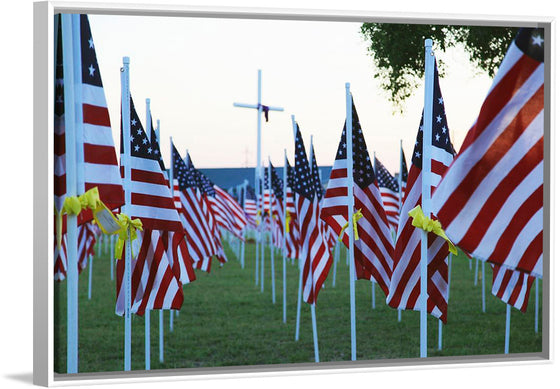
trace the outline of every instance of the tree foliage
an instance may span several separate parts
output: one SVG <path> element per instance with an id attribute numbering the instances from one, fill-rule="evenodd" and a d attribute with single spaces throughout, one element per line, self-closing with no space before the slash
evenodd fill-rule
<path id="1" fill-rule="evenodd" d="M 419 86 L 424 70 L 424 40 L 429 37 L 433 40 L 435 51 L 444 52 L 448 49 L 457 46 L 463 47 L 476 67 L 493 77 L 516 32 L 515 28 L 497 27 L 467 26 L 371 23 L 364 23 L 361 27 L 361 32 L 368 44 L 368 51 L 372 57 L 375 66 L 374 75 L 380 82 L 383 89 L 388 92 L 390 99 L 396 107 L 402 110 L 403 103 L 414 91 Z M 438 68 L 441 77 L 445 76 L 445 65 L 438 57 Z"/>

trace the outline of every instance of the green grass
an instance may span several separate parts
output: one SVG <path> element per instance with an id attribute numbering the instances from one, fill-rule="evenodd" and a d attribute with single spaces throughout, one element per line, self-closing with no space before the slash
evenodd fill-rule
<path id="1" fill-rule="evenodd" d="M 272 304 L 269 249 L 265 248 L 267 257 L 264 294 L 255 283 L 254 245 L 247 244 L 244 270 L 233 254 L 226 246 L 229 261 L 221 269 L 214 260 L 211 274 L 197 271 L 197 281 L 184 286 L 185 300 L 179 316 L 174 318 L 174 332 L 169 331 L 169 311 L 164 312 L 165 363 L 158 362 L 159 311 L 151 312 L 151 368 L 156 369 L 298 363 L 308 363 L 314 361 L 310 307 L 302 303 L 300 337 L 298 342 L 294 341 L 296 316 L 298 267 L 287 262 L 287 323 L 282 323 L 282 260 L 280 255 L 275 256 L 276 304 Z M 448 317 L 448 324 L 443 327 L 443 350 L 437 351 L 438 320 L 428 316 L 428 356 L 456 356 L 500 354 L 504 353 L 505 319 L 506 305 L 491 294 L 491 268 L 486 264 L 486 313 L 482 313 L 480 280 L 474 287 L 474 262 L 471 271 L 466 257 L 453 258 Z M 87 299 L 88 269 L 79 278 L 79 372 L 121 371 L 123 367 L 124 319 L 114 313 L 116 288 L 110 277 L 109 257 L 105 254 L 93 261 L 93 291 L 91 300 Z M 381 288 L 376 285 L 376 308 L 372 310 L 371 283 L 360 279 L 356 284 L 357 360 L 415 358 L 419 356 L 419 312 L 403 310 L 401 323 L 397 321 L 397 311 L 385 305 Z M 319 296 L 316 308 L 320 361 L 350 361 L 350 343 L 349 277 L 343 250 L 337 271 L 336 287 L 332 287 L 332 269 Z M 535 292 L 533 288 L 526 314 L 512 308 L 510 353 L 541 352 L 543 335 L 534 331 Z M 55 283 L 54 370 L 59 373 L 66 373 L 66 282 Z M 144 317 L 132 316 L 132 370 L 144 370 Z"/>

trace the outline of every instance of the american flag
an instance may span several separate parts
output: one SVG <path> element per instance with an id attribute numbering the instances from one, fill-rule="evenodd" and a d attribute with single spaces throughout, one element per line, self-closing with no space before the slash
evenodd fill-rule
<path id="1" fill-rule="evenodd" d="M 178 181 L 178 190 L 181 206 L 179 213 L 184 228 L 186 232 L 186 237 L 188 249 L 191 256 L 195 263 L 195 267 L 209 272 L 211 264 L 211 257 L 217 253 L 217 249 L 214 240 L 213 232 L 209 222 L 209 212 L 208 208 L 203 206 L 203 200 L 201 192 L 198 187 L 193 166 L 188 168 L 186 164 L 173 144 L 172 145 L 172 150 L 173 172 Z"/>
<path id="2" fill-rule="evenodd" d="M 311 176 L 316 193 L 318 198 L 319 204 L 319 209 L 323 208 L 322 207 L 322 203 L 324 198 L 325 190 L 321 182 L 317 161 L 315 155 L 314 145 L 312 143 L 310 146 L 310 156 Z M 331 227 L 321 219 L 319 219 L 319 223 L 323 232 L 323 235 L 327 243 L 328 249 L 330 252 L 335 245 L 337 239 L 337 235 Z"/>
<path id="3" fill-rule="evenodd" d="M 282 247 L 283 241 L 283 232 L 284 228 L 282 211 L 283 207 L 283 184 L 270 160 L 269 162 L 269 168 L 265 169 L 264 182 L 264 210 L 268 222 L 268 226 L 271 232 L 273 245 L 277 247 Z M 269 178 L 269 169 L 271 173 Z"/>
<path id="4" fill-rule="evenodd" d="M 243 205 L 246 218 L 248 222 L 248 226 L 254 229 L 258 226 L 256 224 L 257 210 L 257 206 L 255 193 L 253 187 L 247 186 L 245 190 L 245 195 L 243 199 Z"/>
<path id="5" fill-rule="evenodd" d="M 422 167 L 423 115 L 422 117 L 414 151 L 398 227 L 393 270 L 387 303 L 394 308 L 420 310 L 420 285 L 421 231 L 412 225 L 408 212 L 422 202 Z M 446 241 L 432 233 L 428 233 L 428 290 L 427 309 L 429 313 L 446 323 L 447 315 L 448 287 L 448 245 Z M 431 150 L 432 158 L 430 173 L 430 183 L 432 190 L 436 187 L 445 171 L 453 160 L 454 150 L 449 135 L 445 113 L 443 98 L 440 89 L 437 68 L 434 68 L 434 75 L 432 141 L 432 146 Z"/>
<path id="6" fill-rule="evenodd" d="M 106 100 L 92 36 L 87 15 L 73 15 L 72 23 L 79 23 L 80 37 L 74 37 L 78 42 L 79 49 L 78 61 L 73 65 L 81 68 L 80 77 L 74 80 L 79 91 L 74 97 L 82 99 L 75 104 L 76 109 L 75 116 L 78 123 L 65 123 L 64 106 L 63 58 L 61 16 L 56 15 L 57 24 L 55 84 L 54 121 L 54 199 L 56 210 L 61 212 L 66 193 L 65 129 L 76 131 L 77 178 L 78 195 L 94 187 L 98 187 L 100 199 L 111 209 L 115 209 L 124 204 L 124 195 L 116 157 Z M 78 217 L 79 225 L 92 219 L 91 211 L 85 209 Z M 81 127 L 81 133 L 76 130 Z"/>
<path id="7" fill-rule="evenodd" d="M 396 232 L 398 227 L 399 215 L 399 185 L 397 180 L 392 176 L 381 162 L 375 157 L 375 173 L 382 199 L 384 208 L 390 228 Z"/>
<path id="8" fill-rule="evenodd" d="M 166 249 L 160 231 L 154 230 L 144 230 L 143 232 L 139 232 L 141 243 L 137 258 L 131 260 L 131 291 L 132 301 L 131 312 L 142 316 L 146 310 L 161 309 L 180 309 L 184 300 L 182 287 L 179 279 L 180 275 L 174 270 L 166 253 Z M 125 292 L 122 283 L 124 276 L 124 259 L 117 261 L 117 291 L 116 314 L 122 316 L 124 312 L 124 296 Z"/>
<path id="9" fill-rule="evenodd" d="M 297 220 L 293 188 L 294 184 L 294 170 L 286 159 L 285 165 L 287 168 L 287 172 L 286 205 L 285 216 L 288 220 L 289 230 L 286 234 L 286 257 L 295 259 L 299 257 L 299 248 L 300 244 L 299 239 L 299 228 Z"/>
<path id="10" fill-rule="evenodd" d="M 208 217 L 208 221 L 213 237 L 216 248 L 216 258 L 222 263 L 228 262 L 221 241 L 221 237 L 220 226 L 217 221 L 216 212 L 217 208 L 216 191 L 212 182 L 202 173 L 195 168 L 191 160 L 190 165 L 194 172 L 194 176 L 202 196 L 202 201 L 203 211 Z M 228 219 L 224 218 L 222 222 L 227 223 Z M 202 265 L 201 263 L 197 263 L 198 265 Z"/>
<path id="11" fill-rule="evenodd" d="M 357 222 L 359 240 L 353 241 L 357 278 L 370 279 L 372 275 L 386 295 L 390 283 L 393 260 L 393 246 L 388 223 L 382 204 L 382 200 L 355 106 L 352 102 L 352 121 L 353 181 L 354 205 L 355 211 L 361 210 L 363 216 Z M 348 187 L 346 141 L 346 124 L 345 124 L 329 180 L 321 214 L 321 218 L 339 235 L 343 227 L 348 221 Z M 345 245 L 350 246 L 348 230 L 345 230 L 342 238 Z M 351 220 L 348 228 L 353 228 Z"/>
<path id="12" fill-rule="evenodd" d="M 535 280 L 535 277 L 529 275 L 529 274 L 509 269 L 505 267 L 491 264 L 493 272 L 492 294 L 499 298 L 505 303 L 510 305 L 523 312 L 525 312 L 527 307 L 532 285 Z"/>
<path id="13" fill-rule="evenodd" d="M 332 257 L 322 230 L 320 226 L 319 211 L 319 201 L 313 183 L 309 164 L 299 127 L 296 125 L 295 142 L 295 161 L 294 184 L 293 188 L 295 199 L 297 218 L 300 234 L 300 258 L 303 262 L 302 280 L 304 301 L 310 304 L 316 304 L 318 294 L 329 272 L 332 262 Z"/>
<path id="14" fill-rule="evenodd" d="M 185 230 L 179 231 L 161 231 L 161 237 L 169 260 L 172 267 L 182 284 L 190 283 L 196 279 L 193 267 L 193 261 L 187 248 Z M 153 127 L 153 123 L 150 122 L 150 143 L 153 149 L 153 152 L 158 159 L 159 165 L 162 173 L 166 179 L 167 186 L 170 185 L 169 179 L 161 153 L 158 139 Z M 177 197 L 179 197 L 178 189 L 176 194 L 174 185 L 173 196 L 173 202 L 178 213 L 181 209 L 180 197 L 177 205 Z M 174 179 L 174 184 L 176 181 L 178 187 L 178 181 Z M 150 118 L 152 117 L 150 112 Z"/>
<path id="15" fill-rule="evenodd" d="M 184 231 L 168 185 L 168 180 L 164 175 L 159 163 L 160 159 L 159 147 L 151 143 L 143 128 L 131 98 L 130 99 L 130 110 L 131 114 L 130 123 L 130 131 L 131 153 L 130 157 L 131 183 L 131 202 L 129 206 L 130 218 L 141 218 L 144 229 L 153 230 Z M 121 130 L 121 155 L 124 151 Z M 124 166 L 121 166 L 121 172 L 124 178 Z"/>
<path id="16" fill-rule="evenodd" d="M 231 195 L 213 183 L 205 174 L 197 170 L 199 183 L 207 198 L 217 226 L 231 232 L 239 239 L 244 240 L 243 230 L 247 223 L 243 210 Z"/>
<path id="17" fill-rule="evenodd" d="M 65 233 L 62 236 L 60 249 L 58 246 L 56 237 L 54 237 L 54 281 L 62 281 L 66 278 L 67 268 L 67 237 Z"/>
<path id="18" fill-rule="evenodd" d="M 433 198 L 433 209 L 450 239 L 458 246 L 475 258 L 540 277 L 543 273 L 543 162 L 544 106 L 544 29 L 521 29 L 505 56 L 481 109 L 477 120 L 468 133 L 459 153 L 435 192 Z"/>

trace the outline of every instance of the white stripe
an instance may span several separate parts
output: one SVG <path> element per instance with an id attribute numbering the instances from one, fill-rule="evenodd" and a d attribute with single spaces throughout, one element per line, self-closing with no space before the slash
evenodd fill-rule
<path id="1" fill-rule="evenodd" d="M 491 86 L 488 93 L 489 94 L 494 88 L 510 70 L 519 60 L 523 56 L 523 52 L 516 46 L 515 42 L 512 42 L 509 47 L 503 60 L 494 78 Z"/>
<path id="2" fill-rule="evenodd" d="M 114 143 L 112 135 L 111 127 L 109 127 L 84 123 L 83 128 L 84 143 L 97 145 L 100 146 L 112 147 L 114 150 Z"/>
<path id="3" fill-rule="evenodd" d="M 103 88 L 98 86 L 82 83 L 82 103 L 100 107 L 107 108 L 106 100 L 104 90 Z"/>
<path id="4" fill-rule="evenodd" d="M 144 217 L 147 218 L 151 218 L 159 220 L 174 222 L 180 222 L 176 209 L 155 208 L 151 206 L 143 206 L 132 204 L 131 207 L 131 217 L 135 217 L 140 218 Z"/>
<path id="5" fill-rule="evenodd" d="M 84 174 L 85 182 L 88 183 L 105 184 L 122 185 L 122 179 L 118 167 L 115 165 L 108 165 L 88 163 L 84 163 Z"/>

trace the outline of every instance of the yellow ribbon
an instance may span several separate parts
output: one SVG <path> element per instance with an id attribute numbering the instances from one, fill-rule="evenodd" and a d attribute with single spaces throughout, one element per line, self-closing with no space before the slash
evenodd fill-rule
<path id="1" fill-rule="evenodd" d="M 57 246 L 60 251 L 62 236 L 62 218 L 64 214 L 73 215 L 78 215 L 84 209 L 88 209 L 95 210 L 102 203 L 99 196 L 98 188 L 94 187 L 83 194 L 79 196 L 69 196 L 65 198 L 62 209 L 63 210 L 57 211 L 55 207 L 56 221 Z"/>
<path id="2" fill-rule="evenodd" d="M 142 223 L 140 219 L 136 219 L 132 220 L 128 215 L 122 213 L 118 215 L 118 224 L 122 227 L 118 232 L 118 240 L 115 247 L 115 259 L 121 259 L 123 247 L 125 242 L 128 238 L 130 230 L 130 241 L 137 239 L 137 230 L 143 231 Z"/>
<path id="3" fill-rule="evenodd" d="M 257 227 L 260 223 L 261 210 L 259 210 L 257 211 L 256 222 Z"/>
<path id="4" fill-rule="evenodd" d="M 290 232 L 290 228 L 289 228 L 291 220 L 291 216 L 290 212 L 286 211 L 285 220 L 285 232 L 288 233 Z"/>
<path id="5" fill-rule="evenodd" d="M 433 220 L 429 217 L 424 214 L 420 205 L 419 205 L 412 209 L 407 214 L 413 218 L 412 223 L 413 226 L 419 228 L 428 232 L 432 232 L 438 236 L 444 239 L 448 242 L 449 252 L 457 256 L 457 249 L 454 244 L 450 241 L 438 220 Z"/>
<path id="6" fill-rule="evenodd" d="M 355 241 L 359 240 L 358 230 L 357 225 L 358 220 L 362 218 L 364 216 L 363 215 L 360 208 L 359 210 L 355 212 L 352 216 L 352 220 L 354 233 L 354 239 Z M 347 221 L 343 226 L 339 235 L 338 241 L 342 241 L 342 237 L 345 230 L 348 226 L 349 224 Z"/>

